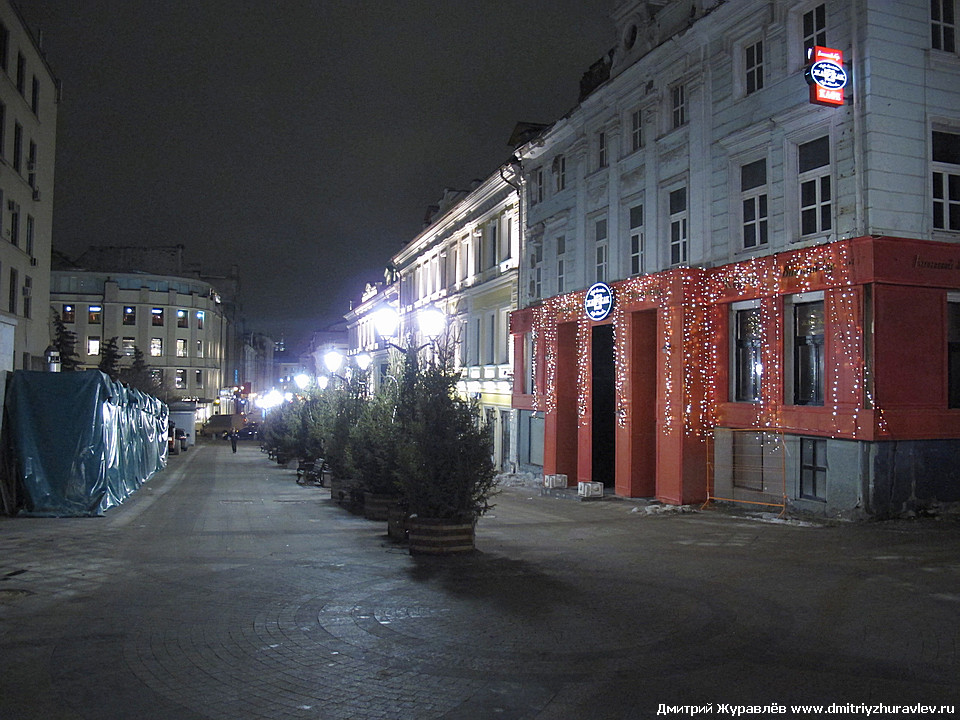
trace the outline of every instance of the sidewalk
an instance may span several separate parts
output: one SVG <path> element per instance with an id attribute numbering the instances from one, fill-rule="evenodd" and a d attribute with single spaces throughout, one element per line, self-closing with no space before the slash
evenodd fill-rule
<path id="1" fill-rule="evenodd" d="M 294 469 L 280 468 L 247 441 L 232 455 L 229 444 L 213 441 L 172 458 L 169 467 L 120 507 L 94 519 L 0 519 L 0 717 L 5 720 L 322 718 L 575 719 L 649 718 L 665 706 L 752 705 L 789 704 L 872 703 L 960 704 L 960 526 L 955 520 L 819 525 L 772 523 L 717 511 L 651 514 L 632 501 L 573 502 L 540 496 L 533 488 L 507 488 L 477 526 L 478 553 L 463 558 L 415 559 L 387 540 L 384 525 L 353 516 L 329 501 L 329 490 L 296 486 Z"/>

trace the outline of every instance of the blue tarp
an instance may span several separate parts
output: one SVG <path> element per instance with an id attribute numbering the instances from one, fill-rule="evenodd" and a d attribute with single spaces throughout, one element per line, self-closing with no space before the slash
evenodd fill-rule
<path id="1" fill-rule="evenodd" d="M 121 503 L 166 464 L 168 408 L 165 404 L 153 397 L 115 382 L 98 370 L 58 373 L 23 371 L 13 372 L 6 393 L 7 429 L 11 436 L 15 463 L 24 501 L 23 515 L 71 517 L 101 515 L 104 511 Z"/>

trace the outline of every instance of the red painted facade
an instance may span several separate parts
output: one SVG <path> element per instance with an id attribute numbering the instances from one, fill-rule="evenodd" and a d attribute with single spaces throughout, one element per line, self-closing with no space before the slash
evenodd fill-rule
<path id="1" fill-rule="evenodd" d="M 653 497 L 674 505 L 704 500 L 708 481 L 708 438 L 716 427 L 778 429 L 788 434 L 868 441 L 960 438 L 960 409 L 948 409 L 947 292 L 960 288 L 960 245 L 886 237 L 864 237 L 762 257 L 711 269 L 676 269 L 613 283 L 614 309 L 603 323 L 614 326 L 615 434 L 612 483 L 618 496 Z M 552 298 L 512 314 L 510 331 L 515 335 L 514 367 L 525 367 L 523 335 L 533 332 L 533 389 L 517 374 L 513 407 L 544 412 L 544 473 L 566 473 L 571 481 L 612 480 L 595 477 L 591 336 L 595 325 L 583 312 L 584 291 Z M 823 405 L 794 405 L 789 398 L 790 375 L 786 370 L 792 323 L 785 309 L 793 299 L 813 297 L 824 302 Z M 749 303 L 761 309 L 763 370 L 759 402 L 731 402 L 731 320 L 734 303 Z"/>

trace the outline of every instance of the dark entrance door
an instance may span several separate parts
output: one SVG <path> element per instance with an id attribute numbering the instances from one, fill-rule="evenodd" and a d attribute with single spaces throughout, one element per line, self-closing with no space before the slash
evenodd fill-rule
<path id="1" fill-rule="evenodd" d="M 593 327 L 592 335 L 592 480 L 603 483 L 605 487 L 613 487 L 615 483 L 615 414 L 616 410 L 614 344 L 614 329 L 611 324 Z"/>

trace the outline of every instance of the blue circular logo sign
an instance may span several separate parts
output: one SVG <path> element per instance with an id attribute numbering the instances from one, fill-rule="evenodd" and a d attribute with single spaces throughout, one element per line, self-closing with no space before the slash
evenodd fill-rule
<path id="1" fill-rule="evenodd" d="M 844 88 L 847 82 L 847 74 L 841 65 L 829 60 L 821 60 L 812 64 L 807 71 L 809 79 L 821 87 L 834 90 Z"/>
<path id="2" fill-rule="evenodd" d="M 609 314 L 613 306 L 613 291 L 606 283 L 596 283 L 588 289 L 585 299 L 585 310 L 588 318 L 595 321 L 599 321 L 605 319 Z"/>

